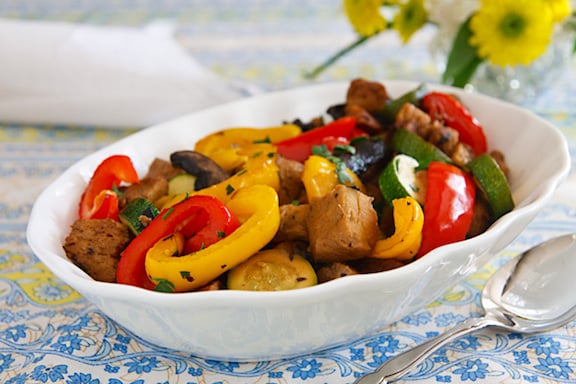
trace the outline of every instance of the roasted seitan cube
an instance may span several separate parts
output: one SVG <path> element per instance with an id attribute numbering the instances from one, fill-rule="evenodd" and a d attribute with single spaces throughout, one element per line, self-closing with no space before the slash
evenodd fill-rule
<path id="1" fill-rule="evenodd" d="M 346 115 L 355 117 L 357 126 L 358 127 L 368 132 L 375 134 L 380 132 L 384 130 L 384 128 L 376 118 L 369 112 L 365 109 L 355 104 L 346 104 L 345 111 Z"/>
<path id="2" fill-rule="evenodd" d="M 169 180 L 174 177 L 185 172 L 183 169 L 179 168 L 173 166 L 170 161 L 158 158 L 155 158 L 149 168 L 145 178 L 163 178 Z"/>
<path id="3" fill-rule="evenodd" d="M 459 134 L 455 129 L 445 126 L 443 122 L 438 120 L 432 120 L 428 114 L 414 105 L 406 102 L 401 108 L 397 115 L 395 122 L 395 126 L 400 129 L 405 129 L 420 136 L 426 140 L 439 148 L 449 156 L 456 164 L 463 165 L 473 158 L 473 153 L 470 147 L 460 141 Z"/>
<path id="4" fill-rule="evenodd" d="M 357 271 L 361 274 L 376 273 L 394 269 L 401 267 L 405 265 L 402 261 L 395 259 L 386 259 L 367 258 L 351 262 L 351 268 Z"/>
<path id="5" fill-rule="evenodd" d="M 141 198 L 153 202 L 168 194 L 169 189 L 169 185 L 167 180 L 163 178 L 147 178 L 141 179 L 139 183 L 133 184 L 124 189 L 122 197 L 122 206 L 123 206 L 139 198 Z"/>
<path id="6" fill-rule="evenodd" d="M 304 186 L 302 182 L 303 164 L 297 161 L 288 159 L 278 155 L 276 163 L 279 169 L 280 189 L 278 192 L 279 201 L 280 205 L 292 203 L 295 200 L 300 200 L 305 194 Z"/>
<path id="7" fill-rule="evenodd" d="M 380 234 L 377 215 L 372 205 L 373 198 L 357 190 L 340 184 L 324 197 L 310 204 L 307 223 L 310 251 L 316 263 L 344 262 L 369 256 Z"/>
<path id="8" fill-rule="evenodd" d="M 274 240 L 276 242 L 296 240 L 304 241 L 308 240 L 308 233 L 306 221 L 308 215 L 309 205 L 305 204 L 299 205 L 286 204 L 280 206 L 280 225 Z"/>
<path id="9" fill-rule="evenodd" d="M 318 283 L 322 283 L 340 278 L 346 276 L 359 274 L 359 272 L 347 264 L 339 262 L 333 262 L 319 267 L 317 271 Z"/>
<path id="10" fill-rule="evenodd" d="M 116 270 L 120 255 L 131 239 L 129 229 L 121 223 L 111 219 L 104 219 L 100 220 L 92 219 L 87 220 L 78 220 L 72 225 L 70 233 L 66 238 L 63 247 L 67 256 L 77 265 L 93 278 L 98 281 L 112 282 L 116 282 Z"/>
<path id="11" fill-rule="evenodd" d="M 384 85 L 378 82 L 368 81 L 364 79 L 358 78 L 352 81 L 348 89 L 346 101 L 347 105 L 356 105 L 370 112 L 377 111 L 383 108 L 390 98 Z"/>

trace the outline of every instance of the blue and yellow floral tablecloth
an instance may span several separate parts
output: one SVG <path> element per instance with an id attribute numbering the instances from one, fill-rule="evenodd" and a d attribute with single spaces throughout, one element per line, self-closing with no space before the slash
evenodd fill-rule
<path id="1" fill-rule="evenodd" d="M 480 314 L 480 291 L 489 275 L 510 257 L 547 238 L 576 231 L 576 177 L 572 174 L 540 215 L 516 241 L 483 269 L 427 307 L 353 344 L 320 353 L 287 360 L 252 363 L 234 363 L 208 360 L 151 345 L 104 316 L 77 293 L 57 279 L 34 255 L 26 243 L 25 232 L 31 205 L 43 188 L 74 162 L 93 151 L 130 134 L 136 130 L 77 126 L 19 125 L 5 121 L 0 123 L 0 383 L 88 383 L 93 384 L 148 383 L 217 384 L 350 383 L 391 356 L 443 331 L 468 317 Z M 91 0 L 1 0 L 0 17 L 67 21 L 114 25 L 140 25 L 156 19 L 171 19 L 179 24 L 178 37 L 196 59 L 223 77 L 254 85 L 265 91 L 306 84 L 302 74 L 354 37 L 342 16 L 339 1 L 275 1 Z M 549 333 L 534 335 L 513 334 L 495 330 L 486 330 L 460 339 L 433 355 L 401 382 L 438 383 L 576 383 L 576 321 L 567 326 Z M 382 37 L 344 59 L 316 81 L 344 80 L 359 76 L 374 79 L 399 78 L 436 81 L 437 73 L 426 48 L 426 34 L 421 34 L 408 47 Z M 576 77 L 574 64 L 563 80 L 527 106 L 562 129 L 576 160 Z"/>

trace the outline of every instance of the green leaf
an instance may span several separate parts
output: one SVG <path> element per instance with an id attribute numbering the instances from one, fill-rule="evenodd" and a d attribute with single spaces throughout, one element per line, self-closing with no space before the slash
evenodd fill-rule
<path id="1" fill-rule="evenodd" d="M 175 287 L 173 283 L 170 281 L 166 279 L 153 279 L 154 282 L 158 282 L 156 286 L 153 290 L 155 291 L 168 293 L 172 293 L 175 291 Z"/>
<path id="2" fill-rule="evenodd" d="M 469 44 L 469 40 L 472 34 L 470 27 L 470 19 L 468 19 L 459 29 L 452 45 L 452 48 L 449 54 L 445 70 L 442 77 L 442 82 L 457 87 L 464 87 L 469 81 L 478 67 L 484 60 L 477 55 L 476 49 Z"/>

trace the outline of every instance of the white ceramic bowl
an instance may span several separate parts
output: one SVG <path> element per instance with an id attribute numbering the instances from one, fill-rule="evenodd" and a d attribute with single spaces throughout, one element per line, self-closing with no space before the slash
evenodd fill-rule
<path id="1" fill-rule="evenodd" d="M 370 334 L 435 300 L 444 292 L 484 265 L 491 257 L 512 242 L 542 208 L 558 185 L 568 174 L 570 161 L 566 142 L 559 130 L 529 111 L 482 95 L 465 93 L 461 90 L 438 86 L 430 88 L 457 93 L 485 127 L 490 148 L 504 151 L 511 172 L 511 186 L 517 207 L 499 220 L 486 232 L 474 238 L 436 249 L 423 258 L 399 269 L 373 274 L 350 276 L 313 287 L 293 291 L 273 292 L 218 291 L 180 294 L 167 294 L 121 285 L 94 281 L 66 258 L 62 246 L 71 224 L 76 218 L 78 200 L 95 167 L 107 156 L 120 153 L 129 155 L 142 175 L 155 157 L 167 158 L 172 151 L 191 148 L 198 139 L 213 131 L 233 126 L 269 126 L 298 117 L 306 119 L 322 114 L 329 105 L 344 102 L 348 83 L 313 86 L 254 97 L 189 115 L 139 132 L 115 143 L 81 160 L 66 171 L 41 194 L 33 207 L 27 231 L 29 244 L 38 257 L 60 278 L 83 295 L 109 317 L 141 337 L 158 345 L 208 358 L 224 360 L 251 361 L 284 358 L 309 353 L 350 342 Z M 392 96 L 397 96 L 418 85 L 411 82 L 383 81 Z"/>

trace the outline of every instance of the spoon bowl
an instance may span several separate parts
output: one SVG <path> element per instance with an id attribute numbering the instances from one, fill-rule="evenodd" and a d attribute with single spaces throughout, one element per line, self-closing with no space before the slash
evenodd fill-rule
<path id="1" fill-rule="evenodd" d="M 543 332 L 563 326 L 576 317 L 576 296 L 572 294 L 576 269 L 576 234 L 569 234 L 549 240 L 524 252 L 511 260 L 493 274 L 484 287 L 481 300 L 484 311 L 484 317 L 471 318 L 437 337 L 388 360 L 374 372 L 358 379 L 354 384 L 385 384 L 401 377 L 413 366 L 447 343 L 467 333 L 489 326 L 496 326 L 509 331 L 523 333 Z"/>
<path id="2" fill-rule="evenodd" d="M 571 234 L 552 239 L 526 251 L 521 255 L 513 259 L 495 273 L 485 286 L 482 296 L 482 304 L 487 316 L 498 317 L 504 315 L 511 324 L 505 323 L 499 325 L 510 330 L 523 333 L 544 331 L 554 329 L 571 320 L 576 314 L 576 297 L 570 294 L 573 289 L 573 277 L 576 270 L 576 234 Z"/>

